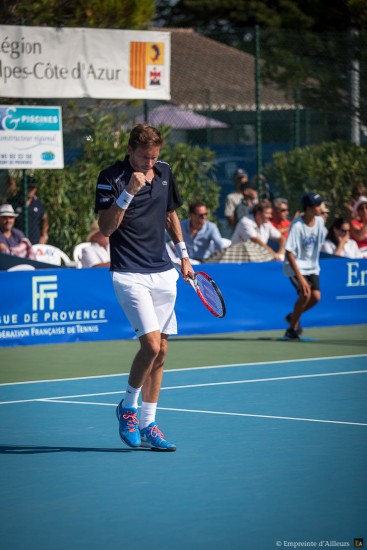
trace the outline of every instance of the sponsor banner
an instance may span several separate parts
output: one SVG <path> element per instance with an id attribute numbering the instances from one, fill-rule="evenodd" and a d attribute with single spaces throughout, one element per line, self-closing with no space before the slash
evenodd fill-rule
<path id="1" fill-rule="evenodd" d="M 0 105 L 0 169 L 34 169 L 59 169 L 64 167 L 62 123 L 61 107 L 50 107 L 8 106 Z"/>
<path id="2" fill-rule="evenodd" d="M 116 300 L 109 272 L 104 268 L 93 269 L 62 269 L 16 272 L 0 272 L 0 288 L 7 290 L 1 293 L 0 310 L 0 347 L 10 346 L 100 340 L 129 339 L 135 335 Z M 216 319 L 205 309 L 190 286 L 179 278 L 176 310 L 180 336 L 259 330 L 279 329 L 279 336 L 283 336 L 285 328 L 284 316 L 291 311 L 296 298 L 295 290 L 282 272 L 282 265 L 277 262 L 255 264 L 209 264 L 201 267 L 213 277 L 220 288 L 226 301 L 227 313 L 224 319 Z M 367 260 L 340 260 L 321 260 L 321 302 L 303 316 L 302 323 L 305 328 L 338 325 L 367 324 Z"/>
<path id="3" fill-rule="evenodd" d="M 84 97 L 114 99 L 135 99 L 170 100 L 170 32 L 113 30 L 78 28 L 55 28 L 0 25 L 0 97 L 53 98 L 73 98 Z"/>

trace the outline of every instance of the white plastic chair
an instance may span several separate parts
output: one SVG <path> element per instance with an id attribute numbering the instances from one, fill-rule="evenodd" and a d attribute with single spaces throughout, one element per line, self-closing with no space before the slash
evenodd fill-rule
<path id="1" fill-rule="evenodd" d="M 27 264 L 18 264 L 16 265 L 11 267 L 6 270 L 9 271 L 26 271 L 35 270 L 35 268 L 33 265 Z"/>
<path id="2" fill-rule="evenodd" d="M 73 259 L 77 268 L 82 268 L 81 257 L 82 259 L 82 253 L 83 249 L 91 245 L 91 242 L 83 242 L 76 245 L 73 251 Z"/>
<path id="3" fill-rule="evenodd" d="M 52 245 L 44 244 L 35 244 L 31 246 L 36 256 L 36 260 L 42 262 L 54 265 L 59 266 L 63 264 L 67 266 L 75 266 L 75 262 L 72 262 L 68 255 L 60 249 Z"/>

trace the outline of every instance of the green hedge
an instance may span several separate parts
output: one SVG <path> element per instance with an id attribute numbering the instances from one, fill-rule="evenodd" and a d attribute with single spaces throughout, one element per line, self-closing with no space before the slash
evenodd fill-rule
<path id="1" fill-rule="evenodd" d="M 362 184 L 366 185 L 367 179 L 367 149 L 363 146 L 357 146 L 346 142 L 338 141 L 336 142 L 326 142 L 319 145 L 308 146 L 301 148 L 296 148 L 287 153 L 281 152 L 275 153 L 272 158 L 272 163 L 265 168 L 264 172 L 276 190 L 278 195 L 287 198 L 292 212 L 300 208 L 300 199 L 303 193 L 313 190 L 325 196 L 331 211 L 329 219 L 338 216 L 348 214 L 347 204 L 351 201 L 353 188 L 357 185 Z"/>

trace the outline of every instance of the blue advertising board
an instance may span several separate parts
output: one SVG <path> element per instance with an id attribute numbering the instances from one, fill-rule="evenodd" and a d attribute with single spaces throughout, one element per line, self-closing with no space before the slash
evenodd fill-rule
<path id="1" fill-rule="evenodd" d="M 129 339 L 136 337 L 115 298 L 109 271 L 104 268 L 92 269 L 53 269 L 28 271 L 0 272 L 0 347 L 22 345 L 27 345 L 99 340 Z M 282 264 L 275 262 L 265 263 L 211 264 L 200 266 L 209 273 L 221 289 L 226 302 L 227 312 L 224 319 L 214 318 L 203 306 L 190 286 L 180 278 L 178 282 L 178 295 L 176 305 L 179 332 L 181 336 L 275 329 L 285 330 L 284 316 L 292 310 L 296 295 L 295 290 L 282 272 Z M 321 284 L 322 298 L 319 304 L 304 315 L 302 319 L 303 325 L 316 327 L 367 323 L 367 260 L 321 260 Z"/>

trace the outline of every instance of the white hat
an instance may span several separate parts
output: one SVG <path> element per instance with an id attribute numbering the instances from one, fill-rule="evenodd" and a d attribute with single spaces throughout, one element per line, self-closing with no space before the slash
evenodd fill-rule
<path id="1" fill-rule="evenodd" d="M 360 196 L 354 205 L 353 210 L 355 215 L 357 215 L 358 208 L 363 204 L 367 203 L 367 197 L 363 196 Z"/>
<path id="2" fill-rule="evenodd" d="M 18 214 L 16 213 L 15 212 L 12 205 L 6 204 L 2 204 L 4 205 L 0 205 L 0 217 L 18 217 Z"/>

